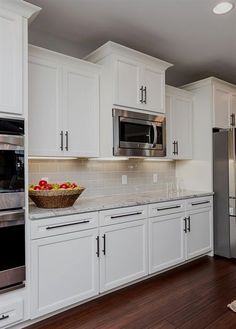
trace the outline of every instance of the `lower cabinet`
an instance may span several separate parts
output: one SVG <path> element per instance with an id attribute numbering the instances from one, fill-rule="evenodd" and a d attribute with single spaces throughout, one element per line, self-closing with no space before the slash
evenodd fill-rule
<path id="1" fill-rule="evenodd" d="M 103 292 L 127 283 L 144 276 L 148 274 L 148 265 L 147 242 L 147 219 L 143 220 L 139 220 L 126 223 L 111 225 L 100 228 L 101 253 L 100 260 L 100 291 Z"/>
<path id="2" fill-rule="evenodd" d="M 175 265 L 184 261 L 185 259 L 184 224 L 185 213 L 176 213 L 178 214 L 167 215 L 151 218 L 149 220 L 149 274 L 153 273 Z"/>
<path id="3" fill-rule="evenodd" d="M 198 199 L 189 199 L 185 206 L 187 210 L 180 212 L 181 202 L 179 204 L 171 202 L 167 202 L 165 207 L 158 206 L 158 204 L 149 206 L 149 212 L 151 217 L 149 219 L 149 274 L 154 273 L 178 264 L 201 255 L 207 254 L 209 252 L 213 250 L 213 224 L 212 201 L 212 197 L 203 198 L 199 201 Z M 172 211 L 176 213 L 169 215 L 155 215 L 154 210 L 169 209 L 168 211 Z"/>
<path id="4" fill-rule="evenodd" d="M 212 208 L 211 207 L 207 208 L 202 208 L 194 210 L 188 211 L 186 220 L 187 220 L 186 246 L 186 258 L 189 259 L 196 257 L 200 255 L 208 252 L 212 250 L 213 241 L 212 226 Z"/>
<path id="5" fill-rule="evenodd" d="M 32 318 L 51 312 L 96 295 L 99 290 L 99 261 L 97 255 L 97 245 L 96 238 L 98 235 L 98 229 L 92 229 L 73 233 L 64 234 L 46 238 L 39 239 L 32 241 L 31 274 L 32 287 L 31 298 L 31 314 Z"/>

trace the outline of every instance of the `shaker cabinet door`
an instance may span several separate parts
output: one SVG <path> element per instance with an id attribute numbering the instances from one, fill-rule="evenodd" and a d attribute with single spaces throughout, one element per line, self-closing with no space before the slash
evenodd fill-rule
<path id="1" fill-rule="evenodd" d="M 142 71 L 142 83 L 144 87 L 144 109 L 148 110 L 149 111 L 160 113 L 165 113 L 165 73 L 162 71 L 155 70 L 152 68 L 148 67 L 144 67 Z"/>
<path id="2" fill-rule="evenodd" d="M 213 91 L 214 99 L 213 103 L 214 105 L 213 126 L 215 128 L 220 128 L 227 129 L 229 128 L 230 116 L 230 103 L 231 95 L 229 90 L 224 88 L 217 84 L 214 87 Z"/>
<path id="3" fill-rule="evenodd" d="M 0 9 L 0 44 L 2 45 L 0 53 L 0 111 L 9 114 L 23 115 L 23 111 L 23 63 L 23 18 L 13 13 Z"/>
<path id="4" fill-rule="evenodd" d="M 151 274 L 185 261 L 185 247 L 184 240 L 185 242 L 184 221 L 184 213 L 176 213 L 178 214 L 167 215 L 155 217 L 149 219 L 149 273 Z"/>
<path id="5" fill-rule="evenodd" d="M 64 99 L 63 104 L 64 111 L 63 112 L 64 116 L 63 121 L 65 125 L 64 136 L 65 143 L 64 148 L 66 155 L 81 157 L 95 157 L 99 156 L 99 79 L 98 75 L 83 71 L 83 70 L 72 68 L 64 68 L 63 81 L 64 88 L 63 89 L 63 95 Z"/>
<path id="6" fill-rule="evenodd" d="M 63 142 L 61 139 L 60 133 L 62 133 L 61 102 L 62 97 L 61 92 L 62 72 L 60 67 L 52 62 L 47 61 L 34 57 L 30 57 L 29 60 L 29 134 L 29 156 L 59 156 L 63 153 L 61 149 Z"/>
<path id="7" fill-rule="evenodd" d="M 140 68 L 139 64 L 134 61 L 118 58 L 120 59 L 115 60 L 115 70 L 114 93 L 114 105 L 123 106 L 133 108 L 142 108 L 141 98 L 142 96 L 140 90 Z"/>
<path id="8" fill-rule="evenodd" d="M 96 254 L 97 250 L 97 245 L 96 238 L 98 234 L 98 229 L 89 230 L 73 233 L 64 234 L 52 237 L 45 238 L 32 241 L 31 277 L 32 281 L 31 308 L 31 316 L 34 318 L 46 314 L 77 302 L 81 301 L 98 294 L 98 282 L 99 272 L 98 274 L 99 262 Z"/>
<path id="9" fill-rule="evenodd" d="M 187 212 L 188 220 L 188 232 L 186 241 L 186 245 L 187 259 L 190 259 L 211 251 L 213 243 L 212 230 L 212 207 L 207 208 L 203 208 Z"/>
<path id="10" fill-rule="evenodd" d="M 144 276 L 148 274 L 148 270 L 147 266 L 148 262 L 147 255 L 147 223 L 145 219 L 132 222 L 112 225 L 100 228 L 101 253 L 100 264 L 100 291 L 103 292 L 122 285 Z"/>

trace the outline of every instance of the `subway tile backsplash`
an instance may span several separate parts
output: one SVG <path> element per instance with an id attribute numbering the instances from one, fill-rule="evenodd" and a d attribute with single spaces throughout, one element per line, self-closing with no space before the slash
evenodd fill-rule
<path id="1" fill-rule="evenodd" d="M 175 180 L 175 161 L 165 162 L 146 161 L 139 159 L 132 159 L 124 161 L 96 161 L 75 159 L 77 160 L 29 160 L 29 184 L 35 184 L 43 177 L 47 177 L 50 183 L 56 182 L 73 181 L 87 188 L 80 198 L 103 196 L 133 193 L 157 190 L 166 190 L 167 184 Z M 122 175 L 127 175 L 127 185 L 122 185 Z M 157 182 L 153 183 L 153 174 L 157 174 Z"/>

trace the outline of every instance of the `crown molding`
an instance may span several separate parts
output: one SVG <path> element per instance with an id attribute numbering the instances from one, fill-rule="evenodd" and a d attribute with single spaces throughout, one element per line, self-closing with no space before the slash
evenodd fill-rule
<path id="1" fill-rule="evenodd" d="M 23 0 L 0 0 L 0 8 L 3 9 L 13 12 L 29 20 L 29 22 L 33 21 L 38 14 L 41 10 L 41 8 L 33 4 L 27 2 Z"/>

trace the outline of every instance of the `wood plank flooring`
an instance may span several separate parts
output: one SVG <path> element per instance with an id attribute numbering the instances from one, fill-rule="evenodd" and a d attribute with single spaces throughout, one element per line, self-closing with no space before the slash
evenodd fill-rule
<path id="1" fill-rule="evenodd" d="M 203 258 L 145 281 L 123 289 L 102 297 L 98 299 L 87 303 L 29 327 L 26 329 L 178 329 L 236 329 L 236 314 L 227 309 L 226 305 L 236 298 L 236 261 L 227 260 L 222 258 L 217 258 L 205 257 Z"/>

